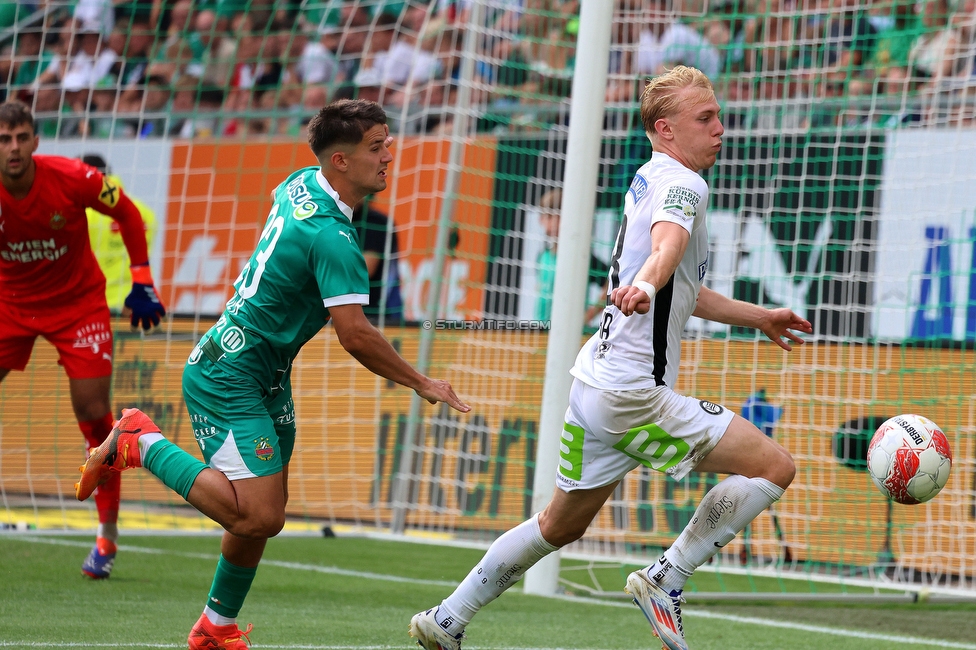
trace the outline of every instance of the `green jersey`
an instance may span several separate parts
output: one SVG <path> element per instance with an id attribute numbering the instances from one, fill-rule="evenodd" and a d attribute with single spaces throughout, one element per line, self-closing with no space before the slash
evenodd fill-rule
<path id="1" fill-rule="evenodd" d="M 274 203 L 255 251 L 234 284 L 235 292 L 221 318 L 200 344 L 201 351 L 213 360 L 233 359 L 238 368 L 261 379 L 267 378 L 267 371 L 281 370 L 283 361 L 289 365 L 304 344 L 322 328 L 328 319 L 330 307 L 352 304 L 368 305 L 369 287 L 367 270 L 356 232 L 351 223 L 352 208 L 344 204 L 317 167 L 308 167 L 295 172 L 276 188 L 273 194 Z"/>

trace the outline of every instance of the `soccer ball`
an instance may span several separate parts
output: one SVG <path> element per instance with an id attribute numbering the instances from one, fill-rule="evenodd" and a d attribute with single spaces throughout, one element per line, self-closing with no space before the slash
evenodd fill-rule
<path id="1" fill-rule="evenodd" d="M 947 482 L 953 457 L 946 436 L 935 423 L 925 417 L 913 414 L 904 414 L 890 418 L 879 427 L 871 440 L 867 454 L 868 471 L 874 483 L 884 495 L 901 504 L 912 505 L 929 501 L 938 494 Z"/>

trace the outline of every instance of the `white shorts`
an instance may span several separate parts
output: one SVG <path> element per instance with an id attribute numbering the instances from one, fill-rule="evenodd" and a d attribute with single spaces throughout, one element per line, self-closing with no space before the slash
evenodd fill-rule
<path id="1" fill-rule="evenodd" d="M 677 394 L 666 386 L 626 391 L 611 391 L 596 389 L 575 378 L 573 383 L 560 444 L 560 455 L 556 484 L 564 491 L 599 488 L 621 479 L 640 464 L 665 473 L 680 481 L 712 450 L 725 433 L 735 414 L 718 404 Z"/>

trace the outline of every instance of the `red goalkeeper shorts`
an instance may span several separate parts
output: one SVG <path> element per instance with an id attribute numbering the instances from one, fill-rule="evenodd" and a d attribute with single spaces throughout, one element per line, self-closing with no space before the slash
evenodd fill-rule
<path id="1" fill-rule="evenodd" d="M 29 360 L 36 337 L 42 336 L 54 345 L 59 354 L 59 364 L 63 365 L 70 379 L 85 379 L 109 376 L 112 372 L 113 340 L 109 310 L 104 300 L 93 303 L 77 303 L 70 305 L 62 305 L 56 310 L 23 309 L 0 302 L 0 368 L 23 371 Z"/>

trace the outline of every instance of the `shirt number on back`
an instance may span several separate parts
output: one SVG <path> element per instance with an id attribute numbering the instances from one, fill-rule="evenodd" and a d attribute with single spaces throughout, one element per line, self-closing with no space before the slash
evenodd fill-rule
<path id="1" fill-rule="evenodd" d="M 237 292 L 243 300 L 253 297 L 257 291 L 261 279 L 266 268 L 266 263 L 272 254 L 283 229 L 284 218 L 277 215 L 279 207 L 276 203 L 269 217 L 269 221 L 262 234 L 254 257 L 255 265 L 248 265 L 242 273 L 242 280 Z"/>

